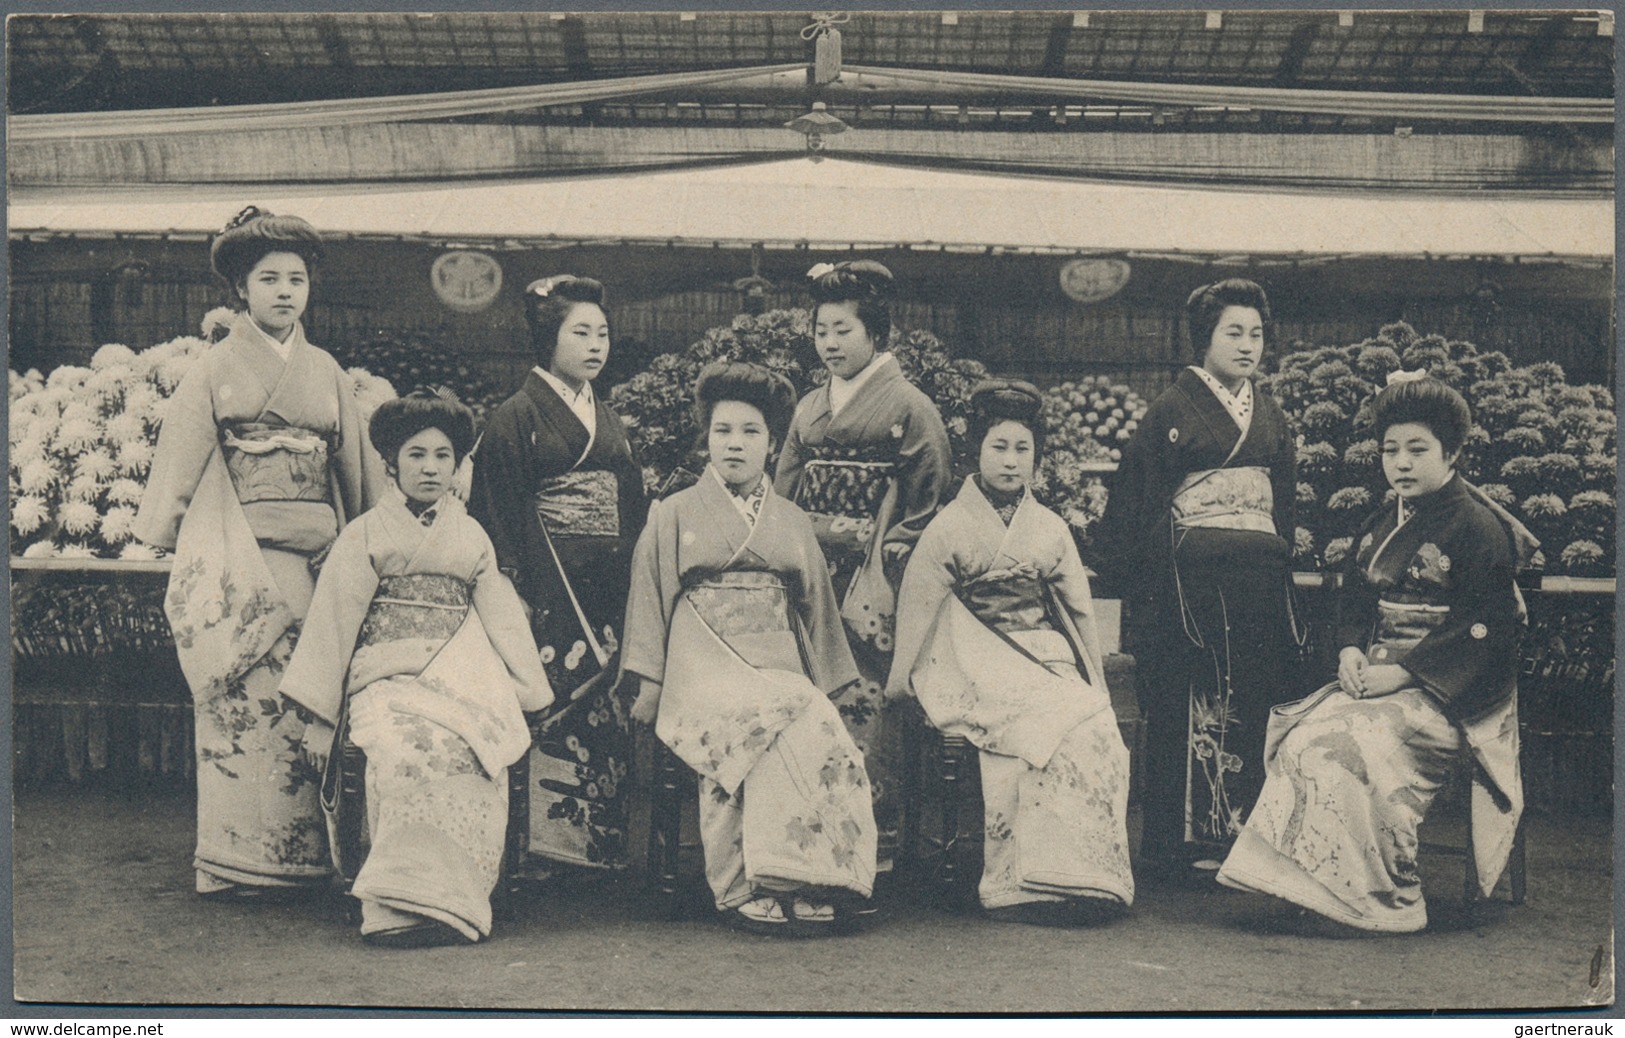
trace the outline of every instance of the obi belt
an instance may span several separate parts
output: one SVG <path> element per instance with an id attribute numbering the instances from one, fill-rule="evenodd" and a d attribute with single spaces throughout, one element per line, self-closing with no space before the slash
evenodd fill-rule
<path id="1" fill-rule="evenodd" d="M 703 575 L 685 588 L 685 597 L 708 628 L 752 666 L 804 672 L 807 668 L 790 605 L 787 585 L 777 574 L 764 571 L 730 571 Z"/>
<path id="2" fill-rule="evenodd" d="M 1175 493 L 1172 505 L 1174 524 L 1177 529 L 1218 529 L 1276 534 L 1273 506 L 1273 491 L 1268 468 L 1256 466 L 1210 469 L 1192 473 L 1184 479 Z"/>
<path id="3" fill-rule="evenodd" d="M 362 623 L 357 645 L 363 647 L 389 642 L 413 639 L 443 642 L 450 639 L 462 625 L 470 604 L 470 589 L 467 582 L 457 577 L 439 574 L 415 574 L 381 578 L 377 592 Z"/>
<path id="4" fill-rule="evenodd" d="M 234 423 L 222 427 L 222 452 L 231 482 L 249 525 L 261 545 L 311 554 L 325 548 L 337 535 L 338 519 L 333 507 L 329 467 L 330 443 L 325 436 L 305 428 L 261 423 Z"/>
<path id="5" fill-rule="evenodd" d="M 544 482 L 537 492 L 534 503 L 537 518 L 549 534 L 557 538 L 619 538 L 621 534 L 618 479 L 614 473 L 602 469 L 573 471 Z"/>
<path id="6" fill-rule="evenodd" d="M 896 473 L 896 461 L 878 457 L 874 451 L 858 448 L 824 446 L 816 449 L 805 463 L 795 502 L 807 512 L 852 519 L 873 519 L 880 510 L 890 482 Z"/>
<path id="7" fill-rule="evenodd" d="M 1431 632 L 1443 624 L 1449 615 L 1449 607 L 1401 600 L 1384 596 L 1377 603 L 1377 619 L 1367 658 L 1374 664 L 1401 664 L 1414 648 Z"/>

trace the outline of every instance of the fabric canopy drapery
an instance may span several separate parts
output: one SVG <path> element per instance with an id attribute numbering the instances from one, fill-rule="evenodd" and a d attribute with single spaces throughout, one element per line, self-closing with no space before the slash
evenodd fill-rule
<path id="1" fill-rule="evenodd" d="M 1068 253 L 1156 253 L 1192 256 L 1544 257 L 1595 262 L 1613 258 L 1613 198 L 1545 198 L 1526 193 L 1451 195 L 1386 192 L 1222 190 L 954 172 L 825 158 L 800 157 L 761 163 L 597 177 L 446 181 L 386 185 L 332 184 L 266 190 L 192 185 L 133 189 L 15 189 L 10 194 L 9 223 L 12 237 L 71 235 L 203 236 L 215 232 L 246 202 L 301 215 L 335 237 L 426 239 L 520 247 L 542 243 L 601 242 L 799 246 L 824 249 L 907 246 Z"/>

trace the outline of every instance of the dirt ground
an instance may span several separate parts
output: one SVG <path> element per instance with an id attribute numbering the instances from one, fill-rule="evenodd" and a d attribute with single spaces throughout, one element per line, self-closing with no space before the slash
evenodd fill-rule
<path id="1" fill-rule="evenodd" d="M 1301 923 L 1295 910 L 1265 898 L 1228 891 L 1144 887 L 1127 916 L 1089 929 L 998 923 L 944 910 L 918 885 L 895 889 L 871 926 L 854 935 L 796 942 L 738 934 L 701 911 L 672 922 L 656 918 L 637 876 L 558 884 L 516 904 L 486 943 L 471 947 L 391 951 L 362 946 L 338 896 L 285 905 L 206 903 L 191 893 L 192 801 L 184 792 L 122 793 L 60 788 L 18 792 L 14 833 L 15 991 L 19 1000 L 54 1002 L 396 1006 L 401 1007 L 839 1012 L 1100 1012 L 1498 1009 L 1606 1005 L 1613 997 L 1610 819 L 1532 817 L 1529 829 L 1530 900 L 1520 908 L 1493 903 L 1470 915 L 1462 906 L 1460 860 L 1441 856 L 1423 860 L 1433 925 L 1423 934 L 1394 937 L 1329 934 Z"/>

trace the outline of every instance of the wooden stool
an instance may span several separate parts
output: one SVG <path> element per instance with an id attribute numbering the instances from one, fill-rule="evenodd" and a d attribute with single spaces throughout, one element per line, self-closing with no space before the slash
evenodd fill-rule
<path id="1" fill-rule="evenodd" d="M 980 835 L 965 836 L 960 833 L 965 811 L 975 812 L 978 819 L 972 833 L 981 834 L 980 774 L 976 748 L 963 736 L 943 734 L 921 716 L 907 734 L 904 813 L 897 866 L 924 873 L 922 878 L 945 899 L 946 906 L 955 911 L 975 907 L 981 870 Z M 921 860 L 923 817 L 928 797 L 941 815 L 937 833 L 923 836 L 938 858 L 933 868 Z M 930 770 L 929 784 L 921 778 L 922 767 Z"/>
<path id="2" fill-rule="evenodd" d="M 1466 799 L 1466 838 L 1461 845 L 1424 841 L 1419 844 L 1418 851 L 1462 857 L 1464 861 L 1464 901 L 1470 904 L 1482 901 L 1476 860 L 1473 852 L 1474 840 L 1471 795 L 1476 760 L 1465 743 L 1456 763 L 1456 772 L 1450 782 L 1449 791 Z M 1524 819 L 1520 816 L 1506 868 L 1510 884 L 1510 903 L 1517 906 L 1526 903 L 1527 884 Z"/>
<path id="3" fill-rule="evenodd" d="M 683 807 L 684 800 L 697 798 L 697 781 L 692 769 L 663 744 L 656 741 L 650 785 L 650 821 L 647 859 L 650 893 L 657 916 L 668 919 L 678 918 L 682 909 L 681 888 L 679 872 Z"/>

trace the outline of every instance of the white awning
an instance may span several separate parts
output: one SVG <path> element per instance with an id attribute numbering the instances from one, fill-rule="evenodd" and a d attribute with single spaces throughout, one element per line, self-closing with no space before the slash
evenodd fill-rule
<path id="1" fill-rule="evenodd" d="M 1595 262 L 1614 256 L 1613 198 L 1543 197 L 1509 193 L 1469 196 L 1416 192 L 1350 193 L 1204 189 L 982 174 L 801 157 L 751 164 L 608 176 L 376 185 L 353 183 L 253 188 L 200 186 L 109 189 L 18 189 L 10 192 L 8 213 L 11 236 L 198 236 L 213 233 L 245 204 L 301 215 L 334 237 L 399 238 L 521 246 L 558 242 L 637 242 L 842 248 L 910 246 L 973 250 L 1164 253 L 1200 256 L 1544 257 Z"/>

